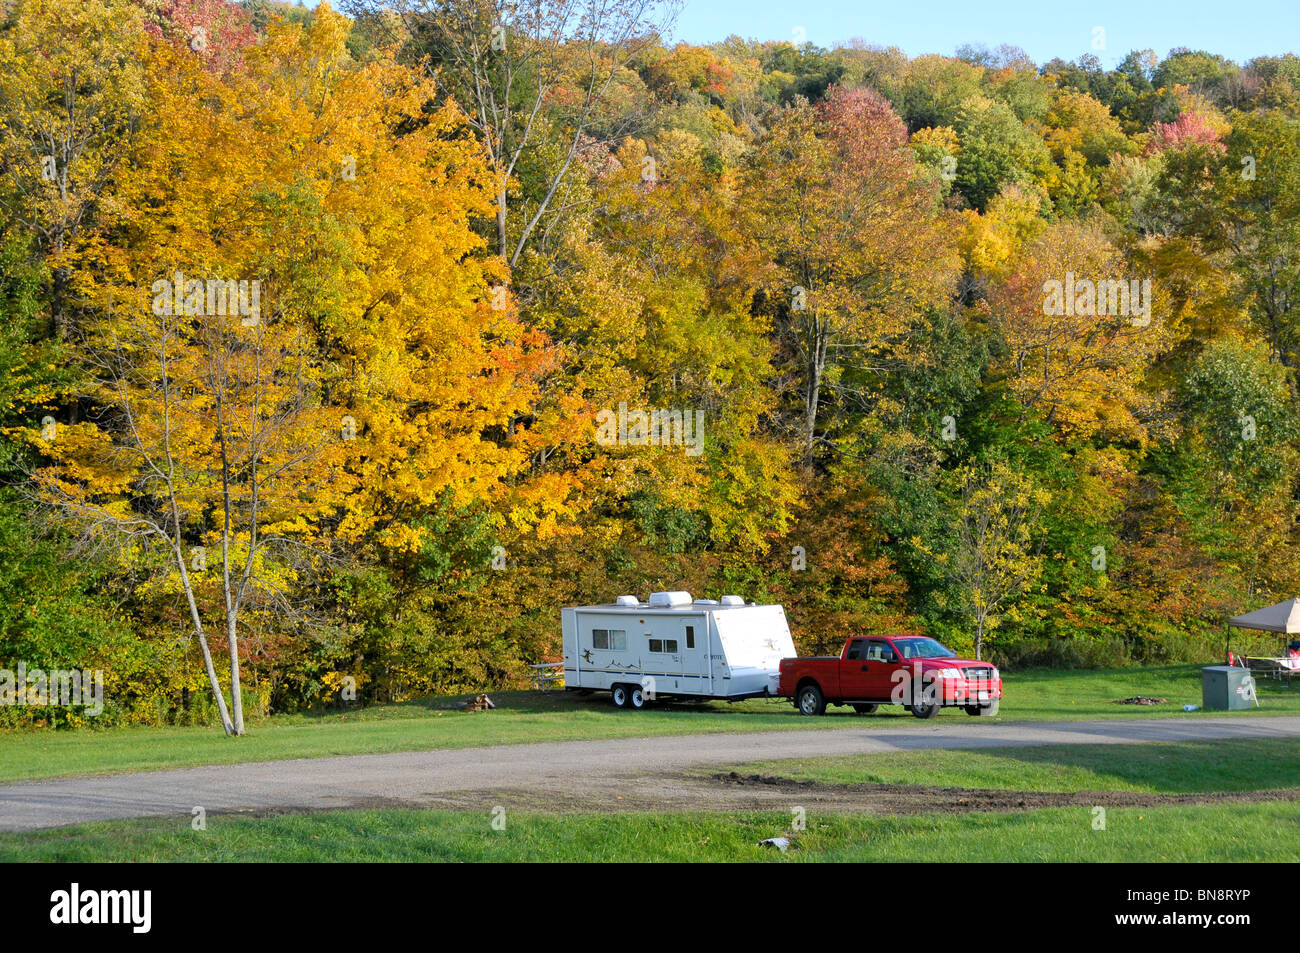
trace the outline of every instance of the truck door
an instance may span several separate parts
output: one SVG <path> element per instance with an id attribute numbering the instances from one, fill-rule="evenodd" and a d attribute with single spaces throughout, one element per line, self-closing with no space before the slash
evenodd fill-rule
<path id="1" fill-rule="evenodd" d="M 864 648 L 865 670 L 864 698 L 879 702 L 887 702 L 895 685 L 895 674 L 902 663 L 891 644 L 881 639 L 868 639 Z"/>
<path id="2" fill-rule="evenodd" d="M 856 700 L 870 698 L 869 688 L 871 673 L 866 654 L 868 639 L 856 638 L 850 642 L 844 658 L 840 663 L 839 696 L 846 700 Z"/>

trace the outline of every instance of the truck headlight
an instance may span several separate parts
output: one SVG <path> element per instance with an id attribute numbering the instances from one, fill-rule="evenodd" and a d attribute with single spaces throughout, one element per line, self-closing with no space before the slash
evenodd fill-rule
<path id="1" fill-rule="evenodd" d="M 938 671 L 938 677 L 946 679 L 957 679 L 962 677 L 960 669 L 954 668 L 945 668 Z"/>

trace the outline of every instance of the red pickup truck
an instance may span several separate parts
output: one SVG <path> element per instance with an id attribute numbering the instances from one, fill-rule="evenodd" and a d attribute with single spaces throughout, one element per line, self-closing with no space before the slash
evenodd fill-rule
<path id="1" fill-rule="evenodd" d="M 827 704 L 849 704 L 860 714 L 874 713 L 880 704 L 899 704 L 909 709 L 917 718 L 933 718 L 942 707 L 960 707 L 973 716 L 996 716 L 1003 690 L 998 670 L 990 663 L 957 658 L 953 652 L 932 638 L 913 635 L 849 637 L 840 656 L 781 659 L 778 695 L 790 698 L 802 715 L 823 715 Z"/>

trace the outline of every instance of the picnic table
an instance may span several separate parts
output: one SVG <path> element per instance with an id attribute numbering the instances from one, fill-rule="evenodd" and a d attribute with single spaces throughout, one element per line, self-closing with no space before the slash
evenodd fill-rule
<path id="1" fill-rule="evenodd" d="M 532 690 L 547 691 L 563 682 L 564 676 L 563 666 L 564 662 L 545 663 L 528 666 L 532 671 L 530 677 Z"/>
<path id="2" fill-rule="evenodd" d="M 1291 680 L 1300 674 L 1300 658 L 1290 657 L 1244 657 L 1245 664 L 1256 678 L 1271 678 L 1286 682 L 1290 686 Z"/>

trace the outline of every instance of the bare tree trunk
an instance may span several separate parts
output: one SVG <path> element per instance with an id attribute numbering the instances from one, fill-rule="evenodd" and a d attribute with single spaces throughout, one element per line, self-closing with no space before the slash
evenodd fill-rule
<path id="1" fill-rule="evenodd" d="M 242 707 L 242 696 L 237 635 L 237 607 L 231 584 L 230 559 L 230 544 L 232 528 L 231 505 L 231 476 L 226 442 L 224 386 L 225 370 L 224 366 L 221 382 L 217 384 L 217 433 L 221 464 L 223 516 L 222 535 L 222 584 L 231 680 L 232 725 L 234 734 L 242 735 L 245 731 Z"/>
<path id="2" fill-rule="evenodd" d="M 230 657 L 231 683 L 232 717 L 233 735 L 243 735 L 245 731 L 242 703 L 242 693 L 238 646 L 236 632 L 236 616 L 232 613 L 227 613 L 227 634 Z"/>
<path id="3" fill-rule="evenodd" d="M 816 440 L 816 428 L 820 396 L 820 384 L 824 376 L 826 360 L 828 329 L 825 322 L 815 316 L 810 318 L 807 376 L 805 388 L 804 435 L 805 461 L 811 462 Z"/>
<path id="4" fill-rule="evenodd" d="M 216 675 L 214 663 L 199 612 L 180 543 L 178 531 L 174 549 L 195 632 L 201 648 L 205 669 L 213 695 L 218 707 L 223 729 L 227 735 L 237 734 L 229 713 L 224 695 Z M 175 509 L 175 502 L 173 497 L 173 509 Z"/>
<path id="5" fill-rule="evenodd" d="M 507 198 L 506 191 L 504 184 L 498 191 L 497 201 L 496 222 L 499 255 L 504 259 L 508 253 L 507 240 Z"/>

